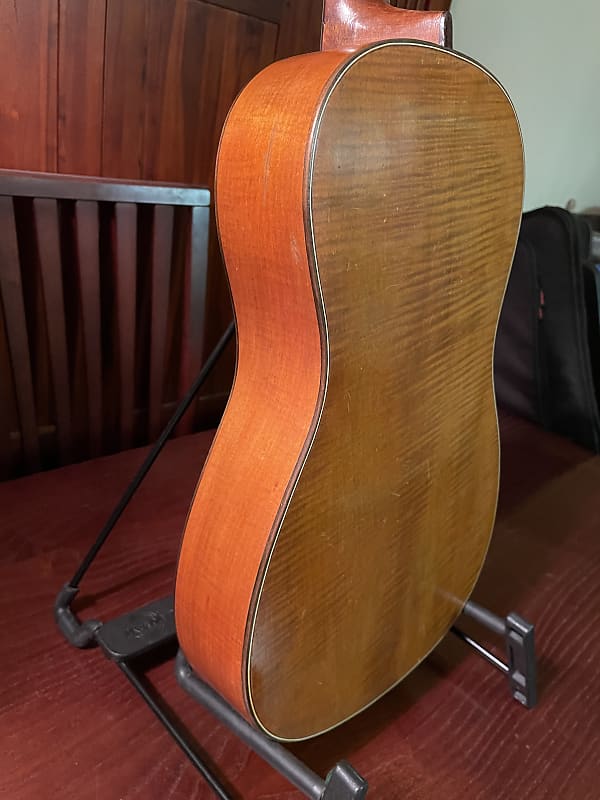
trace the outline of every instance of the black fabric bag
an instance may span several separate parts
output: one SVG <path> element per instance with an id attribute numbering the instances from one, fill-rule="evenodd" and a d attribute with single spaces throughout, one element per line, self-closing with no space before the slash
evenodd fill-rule
<path id="1" fill-rule="evenodd" d="M 568 437 L 594 452 L 600 452 L 600 417 L 595 383 L 600 387 L 600 348 L 598 302 L 593 265 L 588 265 L 591 237 L 590 222 L 561 208 L 546 207 L 524 214 L 512 269 L 505 296 L 497 333 L 494 364 L 496 395 L 498 406 L 537 422 L 550 430 Z"/>

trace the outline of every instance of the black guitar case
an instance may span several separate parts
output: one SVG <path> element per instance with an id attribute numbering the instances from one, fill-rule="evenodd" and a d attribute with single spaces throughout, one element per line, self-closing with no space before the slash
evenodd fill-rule
<path id="1" fill-rule="evenodd" d="M 592 235 L 590 221 L 560 208 L 546 207 L 523 214 L 517 247 L 497 331 L 494 366 L 497 406 L 539 423 L 545 428 L 568 437 L 594 452 L 600 452 L 600 416 L 597 390 L 600 386 L 600 365 L 599 300 L 600 276 L 590 258 Z"/>

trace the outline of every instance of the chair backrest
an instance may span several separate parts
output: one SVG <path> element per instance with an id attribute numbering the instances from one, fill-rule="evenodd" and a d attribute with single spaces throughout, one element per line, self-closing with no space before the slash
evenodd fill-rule
<path id="1" fill-rule="evenodd" d="M 201 366 L 204 342 L 210 192 L 203 188 L 0 170 L 0 479 L 147 443 L 156 437 L 169 414 Z M 194 427 L 193 415 L 188 415 L 184 429 Z"/>

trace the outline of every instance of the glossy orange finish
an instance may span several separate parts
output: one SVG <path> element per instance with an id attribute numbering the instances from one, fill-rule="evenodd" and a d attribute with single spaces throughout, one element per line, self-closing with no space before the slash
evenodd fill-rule
<path id="1" fill-rule="evenodd" d="M 450 46 L 451 25 L 449 12 L 427 12 L 402 9 L 391 6 L 383 0 L 325 0 L 323 17 L 322 50 L 339 50 L 352 51 L 370 43 L 395 38 L 401 38 L 426 41 L 444 46 Z"/>
<path id="2" fill-rule="evenodd" d="M 219 230 L 236 314 L 238 341 L 237 369 L 230 400 L 201 477 L 187 524 L 178 567 L 176 609 L 179 640 L 194 667 L 236 708 L 245 713 L 246 702 L 242 677 L 246 627 L 258 573 L 275 521 L 310 430 L 321 387 L 322 343 L 308 261 L 304 225 L 304 166 L 307 146 L 323 86 L 346 57 L 342 52 L 294 57 L 269 66 L 247 86 L 230 112 L 218 157 L 216 183 Z"/>

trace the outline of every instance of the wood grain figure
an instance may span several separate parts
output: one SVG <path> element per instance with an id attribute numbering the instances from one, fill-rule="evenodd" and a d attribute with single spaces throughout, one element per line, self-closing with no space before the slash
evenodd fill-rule
<path id="1" fill-rule="evenodd" d="M 522 195 L 522 145 L 514 111 L 503 89 L 488 72 L 467 58 L 426 43 L 389 41 L 366 46 L 351 54 L 333 49 L 272 64 L 251 82 L 233 105 L 221 140 L 216 181 L 218 222 L 238 326 L 238 360 L 233 392 L 197 488 L 184 535 L 177 577 L 176 618 L 181 645 L 196 671 L 242 713 L 277 739 L 296 740 L 319 734 L 359 712 L 403 678 L 442 639 L 473 589 L 487 550 L 494 519 L 498 485 L 498 439 L 492 375 L 495 330 L 519 224 Z"/>
<path id="2" fill-rule="evenodd" d="M 16 0 L 0 3 L 0 51 L 3 57 L 0 75 L 0 168 L 23 168 L 54 171 L 57 166 L 57 104 L 58 0 Z"/>

